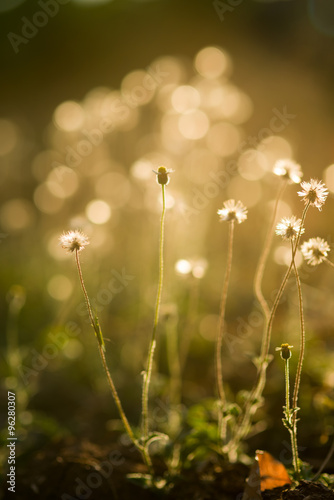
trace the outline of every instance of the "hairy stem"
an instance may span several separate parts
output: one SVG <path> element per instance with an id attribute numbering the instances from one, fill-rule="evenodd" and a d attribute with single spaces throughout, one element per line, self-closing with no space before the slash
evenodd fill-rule
<path id="1" fill-rule="evenodd" d="M 262 285 L 264 272 L 270 250 L 274 234 L 274 229 L 278 206 L 280 200 L 286 186 L 286 181 L 284 181 L 279 188 L 271 220 L 266 236 L 262 252 L 259 259 L 258 264 L 255 275 L 254 284 L 254 291 L 257 298 L 263 311 L 266 321 L 268 322 L 270 315 L 270 309 L 262 291 Z"/>
<path id="2" fill-rule="evenodd" d="M 227 261 L 220 306 L 220 315 L 216 346 L 216 372 L 218 396 L 220 403 L 218 428 L 219 432 L 219 437 L 223 444 L 226 438 L 226 421 L 223 417 L 223 410 L 226 403 L 226 398 L 223 384 L 222 361 L 222 345 L 225 323 L 225 316 L 227 296 L 232 264 L 233 247 L 234 219 L 229 224 L 228 246 L 227 257 Z"/>
<path id="3" fill-rule="evenodd" d="M 292 243 L 292 254 L 293 266 L 296 279 L 297 288 L 298 292 L 299 308 L 300 318 L 300 348 L 299 357 L 296 374 L 295 381 L 292 406 L 294 411 L 292 419 L 294 438 L 295 442 L 296 454 L 294 458 L 294 463 L 295 471 L 298 477 L 300 472 L 299 465 L 298 457 L 297 438 L 297 410 L 301 376 L 305 350 L 305 327 L 303 305 L 302 293 L 300 280 L 297 268 L 295 263 L 294 256 L 294 248 Z"/>
<path id="4" fill-rule="evenodd" d="M 289 414 L 290 412 L 290 389 L 289 370 L 289 359 L 284 359 L 285 369 L 285 405 L 286 413 Z"/>
<path id="5" fill-rule="evenodd" d="M 295 429 L 293 423 L 292 423 L 295 412 L 293 414 L 291 419 L 290 398 L 290 392 L 289 369 L 289 359 L 284 359 L 285 367 L 285 407 L 284 412 L 286 425 L 288 429 L 290 434 L 292 454 L 292 458 L 293 466 L 297 474 L 299 474 L 298 463 L 298 452 L 296 436 Z"/>
<path id="6" fill-rule="evenodd" d="M 144 375 L 142 397 L 142 436 L 144 440 L 147 440 L 149 431 L 148 418 L 148 407 L 149 389 L 152 372 L 154 355 L 156 344 L 156 332 L 159 319 L 159 314 L 163 283 L 163 276 L 164 262 L 163 257 L 164 235 L 164 226 L 166 206 L 165 199 L 165 185 L 161 184 L 162 192 L 162 211 L 160 223 L 160 233 L 159 256 L 159 269 L 158 288 L 156 300 L 153 328 L 151 339 L 149 347 L 149 351 L 146 368 Z"/>
<path id="7" fill-rule="evenodd" d="M 141 453 L 144 461 L 151 473 L 152 467 L 152 462 L 147 452 L 138 442 L 135 437 L 131 427 L 123 409 L 118 393 L 107 365 L 103 346 L 98 340 L 98 348 L 104 370 L 106 374 L 109 386 L 114 400 L 120 416 L 126 432 L 129 438 Z M 84 281 L 78 251 L 76 248 L 75 252 L 75 256 L 80 282 L 84 296 L 91 324 L 95 332 L 96 324 L 96 320 L 95 320 Z"/>

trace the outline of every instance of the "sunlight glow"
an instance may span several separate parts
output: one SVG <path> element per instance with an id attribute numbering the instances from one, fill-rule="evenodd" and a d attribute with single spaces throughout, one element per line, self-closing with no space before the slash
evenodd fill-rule
<path id="1" fill-rule="evenodd" d="M 97 224 L 104 224 L 110 219 L 111 213 L 111 209 L 108 203 L 102 200 L 93 200 L 87 205 L 86 209 L 86 213 L 87 217 L 92 223 Z"/>
<path id="2" fill-rule="evenodd" d="M 183 113 L 192 109 L 197 108 L 200 104 L 200 95 L 198 91 L 193 87 L 188 85 L 184 85 L 177 88 L 173 93 L 171 99 L 172 104 L 175 110 L 180 113 Z"/>
<path id="3" fill-rule="evenodd" d="M 67 198 L 73 195 L 77 191 L 79 184 L 78 176 L 76 172 L 72 169 L 66 166 L 60 166 L 53 169 L 48 176 L 46 182 L 48 188 L 53 195 L 59 198 Z"/>
<path id="4" fill-rule="evenodd" d="M 85 114 L 80 104 L 74 101 L 65 101 L 58 106 L 55 110 L 53 120 L 56 127 L 67 132 L 77 131 L 83 126 L 85 118 Z"/>
<path id="5" fill-rule="evenodd" d="M 190 273 L 192 269 L 191 263 L 187 260 L 183 259 L 179 259 L 175 264 L 175 269 L 176 273 L 182 275 L 186 275 Z"/>
<path id="6" fill-rule="evenodd" d="M 49 295 L 56 300 L 61 301 L 67 300 L 71 295 L 73 290 L 73 286 L 71 281 L 67 277 L 63 275 L 58 274 L 55 275 L 48 281 L 47 288 Z"/>
<path id="7" fill-rule="evenodd" d="M 207 133 L 209 129 L 210 122 L 207 116 L 203 111 L 197 110 L 190 110 L 181 115 L 178 122 L 179 129 L 181 133 L 184 137 L 188 139 L 195 140 L 203 138 Z"/>
<path id="8" fill-rule="evenodd" d="M 325 171 L 324 174 L 324 181 L 326 185 L 331 192 L 334 192 L 334 164 L 333 164 L 329 166 L 328 166 Z"/>
<path id="9" fill-rule="evenodd" d="M 227 122 L 221 122 L 212 126 L 207 136 L 207 144 L 210 150 L 222 157 L 230 156 L 236 152 L 241 140 L 241 135 L 239 129 L 235 126 Z"/>
<path id="10" fill-rule="evenodd" d="M 195 58 L 195 67 L 198 72 L 203 76 L 208 79 L 215 78 L 227 73 L 231 73 L 232 67 L 232 63 L 230 58 L 227 53 L 220 49 L 216 47 L 206 47 L 198 52 Z"/>
<path id="11" fill-rule="evenodd" d="M 0 211 L 0 218 L 1 226 L 4 230 L 9 231 L 13 231 L 22 230 L 29 227 L 34 223 L 35 215 L 35 211 L 33 206 L 29 200 L 19 198 L 10 200 L 3 204 Z"/>

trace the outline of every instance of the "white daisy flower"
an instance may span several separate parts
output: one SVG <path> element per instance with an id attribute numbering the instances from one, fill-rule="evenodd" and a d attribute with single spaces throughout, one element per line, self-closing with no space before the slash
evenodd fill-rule
<path id="1" fill-rule="evenodd" d="M 277 224 L 276 229 L 276 234 L 282 236 L 286 240 L 294 240 L 299 234 L 303 234 L 305 230 L 301 225 L 301 219 L 297 219 L 293 216 L 289 218 L 284 218 Z"/>
<path id="2" fill-rule="evenodd" d="M 244 205 L 239 201 L 235 202 L 235 200 L 231 199 L 224 202 L 223 208 L 218 210 L 218 214 L 220 218 L 220 221 L 236 221 L 240 224 L 247 219 L 247 213 L 248 211 Z"/>
<path id="3" fill-rule="evenodd" d="M 303 173 L 299 164 L 298 164 L 292 160 L 288 159 L 280 159 L 276 161 L 273 169 L 273 173 L 278 176 L 280 176 L 286 179 L 291 183 L 300 183 Z"/>
<path id="4" fill-rule="evenodd" d="M 318 265 L 324 261 L 327 257 L 330 250 L 329 244 L 323 239 L 319 237 L 311 238 L 305 242 L 301 245 L 301 251 L 308 265 L 314 266 Z"/>
<path id="5" fill-rule="evenodd" d="M 71 230 L 61 235 L 59 239 L 62 247 L 69 252 L 73 252 L 76 250 L 79 252 L 85 248 L 89 243 L 89 239 L 85 234 L 78 230 Z"/>
<path id="6" fill-rule="evenodd" d="M 301 183 L 302 191 L 298 192 L 298 195 L 304 199 L 305 204 L 310 203 L 310 205 L 314 206 L 321 210 L 323 204 L 324 204 L 329 193 L 327 188 L 324 183 L 315 179 L 311 179 L 310 182 L 305 182 L 305 181 Z"/>

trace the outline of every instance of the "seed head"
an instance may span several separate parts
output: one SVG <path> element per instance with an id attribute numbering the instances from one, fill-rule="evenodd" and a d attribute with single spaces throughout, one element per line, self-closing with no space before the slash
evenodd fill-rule
<path id="1" fill-rule="evenodd" d="M 167 168 L 163 166 L 159 166 L 158 169 L 158 171 L 153 171 L 157 176 L 157 180 L 158 184 L 163 185 L 167 185 L 169 182 L 170 181 L 169 174 L 173 172 L 173 170 L 171 169 L 167 169 Z"/>
<path id="2" fill-rule="evenodd" d="M 224 202 L 223 208 L 218 210 L 218 214 L 220 218 L 220 221 L 236 221 L 240 224 L 247 219 L 247 214 L 248 210 L 246 208 L 240 201 L 235 202 L 234 198 Z"/>
<path id="3" fill-rule="evenodd" d="M 298 192 L 298 195 L 302 197 L 305 203 L 305 204 L 310 203 L 310 205 L 317 207 L 319 211 L 322 209 L 322 205 L 324 204 L 329 193 L 324 183 L 315 179 L 311 179 L 310 182 L 305 182 L 305 181 L 301 183 L 302 191 Z"/>
<path id="4" fill-rule="evenodd" d="M 303 234 L 305 230 L 304 227 L 301 227 L 301 219 L 297 219 L 293 216 L 289 218 L 284 218 L 277 224 L 276 229 L 276 234 L 282 236 L 286 240 L 294 240 L 299 234 Z"/>
<path id="5" fill-rule="evenodd" d="M 276 351 L 280 351 L 281 358 L 284 360 L 288 360 L 291 356 L 292 354 L 290 350 L 294 346 L 291 346 L 287 343 L 283 343 L 280 347 L 276 347 L 275 349 Z"/>
<path id="6" fill-rule="evenodd" d="M 276 161 L 273 169 L 273 173 L 286 179 L 287 179 L 290 184 L 295 183 L 297 184 L 300 183 L 303 173 L 299 164 L 289 159 L 280 159 Z"/>
<path id="7" fill-rule="evenodd" d="M 70 231 L 63 234 L 59 238 L 61 246 L 69 253 L 73 252 L 76 250 L 79 252 L 85 248 L 89 243 L 89 239 L 85 234 L 78 230 Z"/>
<path id="8" fill-rule="evenodd" d="M 329 244 L 323 239 L 319 237 L 311 238 L 307 241 L 301 245 L 301 251 L 308 265 L 314 266 L 318 265 L 325 260 L 328 255 L 330 248 Z"/>

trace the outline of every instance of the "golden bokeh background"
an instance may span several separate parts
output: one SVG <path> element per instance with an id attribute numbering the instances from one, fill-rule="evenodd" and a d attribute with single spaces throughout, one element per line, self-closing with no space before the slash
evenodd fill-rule
<path id="1" fill-rule="evenodd" d="M 167 189 L 165 273 L 154 395 L 168 401 L 167 332 L 176 327 L 180 345 L 188 355 L 184 370 L 183 402 L 188 405 L 215 394 L 213 353 L 223 275 L 225 267 L 227 228 L 219 222 L 216 212 L 227 198 L 239 199 L 249 208 L 248 220 L 237 228 L 227 318 L 229 334 L 224 356 L 224 370 L 230 393 L 248 386 L 256 372 L 250 360 L 260 346 L 262 318 L 252 292 L 254 274 L 280 180 L 271 173 L 277 159 L 290 158 L 302 165 L 305 181 L 312 177 L 324 180 L 331 193 L 322 212 L 311 210 L 306 225 L 308 237 L 320 236 L 332 242 L 334 175 L 334 9 L 323 1 L 246 1 L 234 2 L 157 0 L 71 1 L 47 0 L 39 2 L 3 2 L 0 8 L 1 42 L 0 160 L 1 350 L 2 394 L 9 388 L 16 390 L 20 400 L 22 433 L 32 424 L 52 434 L 61 427 L 82 432 L 94 434 L 94 424 L 117 417 L 112 412 L 78 282 L 73 257 L 62 250 L 57 239 L 64 230 L 80 228 L 90 237 L 91 244 L 82 254 L 82 265 L 91 299 L 103 327 L 111 370 L 134 423 L 139 417 L 141 374 L 146 358 L 157 284 L 158 246 L 161 194 L 153 172 L 161 164 L 174 171 Z M 330 268 L 307 269 L 297 254 L 303 282 L 308 338 L 301 404 L 304 408 L 305 435 L 309 434 L 315 448 L 326 445 L 334 432 L 333 401 L 333 276 Z M 271 349 L 285 341 L 298 346 L 298 305 L 295 290 L 291 286 L 279 311 Z M 264 281 L 264 293 L 270 298 L 278 287 L 290 256 L 289 246 L 275 237 Z M 270 372 L 265 437 L 279 424 L 283 390 L 282 367 L 276 358 Z M 279 208 L 279 217 L 301 214 L 302 206 L 295 185 L 288 187 Z M 282 435 L 279 431 L 273 445 L 281 442 Z"/>

